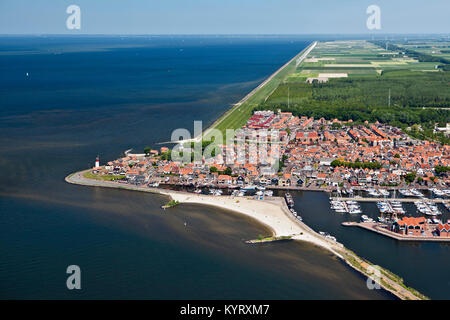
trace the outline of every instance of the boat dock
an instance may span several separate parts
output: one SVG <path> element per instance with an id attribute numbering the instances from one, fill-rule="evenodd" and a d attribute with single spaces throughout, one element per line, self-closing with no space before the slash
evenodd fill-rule
<path id="1" fill-rule="evenodd" d="M 439 242 L 450 242 L 450 237 L 426 236 L 422 236 L 402 235 L 385 229 L 386 225 L 381 223 L 373 222 L 343 222 L 341 225 L 351 227 L 358 227 L 392 238 L 401 241 L 416 241 Z"/>
<path id="2" fill-rule="evenodd" d="M 414 202 L 424 201 L 424 199 L 404 198 L 383 198 L 355 197 L 331 197 L 332 200 L 339 201 L 349 201 L 347 200 L 362 202 L 386 202 L 390 201 L 407 202 L 413 203 Z M 426 201 L 427 201 L 435 203 L 450 203 L 450 199 L 426 199 Z"/>
<path id="3" fill-rule="evenodd" d="M 349 209 L 346 202 L 344 200 L 343 204 L 344 208 L 347 213 L 349 213 Z"/>
<path id="4" fill-rule="evenodd" d="M 393 213 L 394 211 L 393 207 L 392 206 L 391 202 L 388 201 L 387 204 L 389 211 L 389 213 Z"/>

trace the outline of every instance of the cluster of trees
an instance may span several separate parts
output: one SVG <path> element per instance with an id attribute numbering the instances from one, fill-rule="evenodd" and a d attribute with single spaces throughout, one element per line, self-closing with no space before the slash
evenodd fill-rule
<path id="1" fill-rule="evenodd" d="M 144 152 L 146 156 L 149 156 L 151 151 L 151 148 L 148 146 L 147 145 L 144 149 Z"/>
<path id="2" fill-rule="evenodd" d="M 227 175 L 231 176 L 232 174 L 232 169 L 229 167 L 228 166 L 225 170 L 221 171 L 217 171 L 219 170 L 215 167 L 213 166 L 211 167 L 210 168 L 210 173 L 216 173 L 216 172 L 220 174 Z"/>
<path id="3" fill-rule="evenodd" d="M 415 181 L 416 177 L 416 173 L 412 172 L 407 174 L 404 176 L 404 178 L 407 183 L 411 183 Z"/>
<path id="4" fill-rule="evenodd" d="M 427 73 L 404 70 L 393 70 L 384 72 L 381 76 L 367 77 L 359 77 L 355 76 L 350 78 L 333 79 L 325 83 L 317 83 L 309 84 L 301 82 L 280 85 L 263 104 L 269 106 L 287 106 L 287 95 L 289 89 L 290 105 L 293 108 L 300 106 L 308 108 L 337 107 L 350 107 L 354 109 L 370 109 L 370 111 L 389 107 L 389 102 L 392 110 L 403 107 L 416 108 L 450 108 L 450 92 L 447 87 L 450 80 L 450 73 L 440 72 Z"/>
<path id="5" fill-rule="evenodd" d="M 199 144 L 201 144 L 201 148 L 198 150 L 202 153 L 199 156 L 200 159 L 204 153 L 206 148 L 214 142 L 212 141 L 202 141 L 201 143 L 197 142 L 192 142 L 184 147 L 189 148 L 190 146 L 190 157 L 190 161 L 194 161 L 195 157 L 195 147 L 198 147 Z M 162 160 L 172 160 L 172 150 L 169 149 L 167 152 L 161 153 L 160 158 Z M 210 156 L 214 158 L 218 149 L 220 152 L 220 149 L 217 145 L 217 147 L 211 150 Z M 146 155 L 150 154 L 151 147 L 146 147 L 145 146 L 144 151 Z M 187 150 L 184 152 L 180 152 L 180 157 L 183 157 L 185 153 L 189 149 L 185 149 Z M 209 156 L 209 155 L 210 154 L 206 155 L 204 156 Z"/>
<path id="6" fill-rule="evenodd" d="M 169 149 L 168 151 L 161 154 L 161 160 L 169 160 L 173 159 L 171 157 L 171 150 Z"/>
<path id="7" fill-rule="evenodd" d="M 439 141 L 443 144 L 445 144 L 449 145 L 450 143 L 450 138 L 446 136 L 443 132 L 434 132 L 434 123 L 430 122 L 426 123 L 422 123 L 421 125 L 421 129 L 418 128 L 418 125 L 415 125 L 411 126 L 410 130 L 407 130 L 407 133 L 412 137 L 422 140 L 434 140 Z"/>
<path id="8" fill-rule="evenodd" d="M 439 175 L 449 172 L 450 172 L 450 166 L 436 166 L 434 169 L 436 174 Z"/>
<path id="9" fill-rule="evenodd" d="M 212 143 L 213 143 L 213 140 L 202 140 L 202 142 L 201 143 L 197 142 L 192 142 L 191 141 L 190 146 L 192 150 L 194 150 L 196 146 L 198 149 L 199 144 L 201 144 L 201 148 L 202 152 Z"/>
<path id="10" fill-rule="evenodd" d="M 280 85 L 265 102 L 259 105 L 256 109 L 261 110 L 275 110 L 290 111 L 295 115 L 319 118 L 360 121 L 379 122 L 388 124 L 404 129 L 417 123 L 424 129 L 419 132 L 415 132 L 416 138 L 438 140 L 444 143 L 449 143 L 449 139 L 442 134 L 433 133 L 435 123 L 446 123 L 450 121 L 450 91 L 447 86 L 450 81 L 450 73 L 444 72 L 423 73 L 404 70 L 398 71 L 387 71 L 383 75 L 375 77 L 356 77 L 341 79 L 333 79 L 326 83 L 309 84 L 305 83 L 292 83 Z M 289 87 L 290 105 L 287 104 L 287 93 Z M 389 90 L 391 99 L 389 107 Z"/>
<path id="11" fill-rule="evenodd" d="M 192 152 L 191 154 L 191 158 L 194 159 L 195 152 L 197 152 L 195 148 L 199 148 L 199 144 L 201 144 L 201 155 L 205 155 L 205 157 L 215 157 L 218 152 L 220 152 L 220 149 L 216 144 L 213 149 L 209 148 L 210 152 L 205 153 L 206 148 L 213 144 L 214 140 L 202 140 L 202 142 L 201 143 L 197 142 L 192 142 L 190 143 L 190 147 Z"/>
<path id="12" fill-rule="evenodd" d="M 375 161 L 373 162 L 362 162 L 358 160 L 354 161 L 356 162 L 347 161 L 335 160 L 331 162 L 331 166 L 334 167 L 341 167 L 341 166 L 349 168 L 360 169 L 360 168 L 365 169 L 379 169 L 382 167 L 380 163 Z"/>

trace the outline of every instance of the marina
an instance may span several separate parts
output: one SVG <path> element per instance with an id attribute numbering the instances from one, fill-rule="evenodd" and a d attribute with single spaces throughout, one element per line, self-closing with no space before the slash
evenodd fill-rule
<path id="1" fill-rule="evenodd" d="M 349 214 L 361 214 L 360 219 L 362 223 L 372 223 L 376 221 L 379 223 L 386 223 L 393 222 L 412 213 L 427 217 L 426 220 L 429 224 L 437 224 L 442 222 L 436 217 L 442 215 L 442 210 L 449 211 L 450 206 L 449 189 L 430 188 L 419 190 L 415 188 L 388 189 L 380 188 L 347 189 L 338 187 L 335 191 L 331 191 L 329 199 L 330 203 L 330 209 L 336 213 Z M 361 203 L 375 203 L 379 214 L 377 217 L 369 218 L 361 207 Z M 404 206 L 411 206 L 416 210 L 408 212 Z M 438 208 L 442 205 L 443 209 Z"/>
<path id="2" fill-rule="evenodd" d="M 433 187 L 429 191 L 430 196 L 441 196 L 445 198 L 428 198 L 421 192 L 415 189 L 400 189 L 399 192 L 403 197 L 395 197 L 396 191 L 393 192 L 394 198 L 387 198 L 391 193 L 384 189 L 375 190 L 371 188 L 362 191 L 374 197 L 364 197 L 359 195 L 355 195 L 352 189 L 351 193 L 345 190 L 337 190 L 337 196 L 330 196 L 330 207 L 337 213 L 362 214 L 359 202 L 375 202 L 381 215 L 379 218 L 384 221 L 386 214 L 394 219 L 406 213 L 403 206 L 406 203 L 411 203 L 415 205 L 419 213 L 429 216 L 437 216 L 443 214 L 438 208 L 438 204 L 442 204 L 448 211 L 450 207 L 450 199 L 447 198 L 448 190 L 441 190 Z M 378 197 L 383 194 L 385 198 Z M 353 195 L 346 197 L 345 194 Z"/>
<path id="3" fill-rule="evenodd" d="M 379 201 L 381 202 L 377 202 L 377 206 L 381 214 L 388 214 L 398 216 L 396 215 L 401 215 L 405 214 L 405 212 L 401 203 L 402 202 L 396 201 Z"/>
<path id="4" fill-rule="evenodd" d="M 336 200 L 332 200 L 330 201 L 331 205 L 331 209 L 335 210 L 335 212 L 339 213 L 343 213 L 358 214 L 362 213 L 361 209 L 357 201 L 351 200 L 342 201 Z"/>
<path id="5" fill-rule="evenodd" d="M 437 242 L 450 242 L 450 237 L 440 237 L 432 235 L 432 227 L 427 231 L 425 235 L 404 235 L 391 231 L 387 229 L 387 224 L 374 222 L 373 220 L 366 220 L 363 222 L 343 222 L 342 225 L 348 227 L 359 227 L 397 240 L 404 241 L 414 241 Z"/>
<path id="6" fill-rule="evenodd" d="M 296 212 L 294 208 L 295 204 L 293 199 L 290 193 L 285 193 L 284 198 L 289 209 L 292 214 L 297 220 L 302 221 L 303 221 L 302 217 Z"/>
<path id="7" fill-rule="evenodd" d="M 400 197 L 395 197 L 396 191 L 393 194 L 395 198 L 378 198 L 379 195 L 389 196 L 390 192 L 383 189 L 376 190 L 371 188 L 362 191 L 373 197 L 362 197 L 358 195 L 351 197 L 344 197 L 344 191 L 338 191 L 339 197 L 330 196 L 330 209 L 338 213 L 357 213 L 361 214 L 360 221 L 345 221 L 341 223 L 344 226 L 357 226 L 398 240 L 419 241 L 427 241 L 448 242 L 450 231 L 450 221 L 442 222 L 446 220 L 436 218 L 444 213 L 439 209 L 439 205 L 443 206 L 445 211 L 449 211 L 450 204 L 447 195 L 448 191 L 435 188 L 431 188 L 424 193 L 413 188 L 399 190 Z M 379 215 L 375 217 L 370 217 L 362 211 L 359 202 L 364 203 L 371 203 L 375 202 Z M 409 205 L 409 211 L 404 207 Z M 431 198 L 426 197 L 427 193 Z"/>
<path id="8" fill-rule="evenodd" d="M 361 202 L 374 202 L 391 201 L 395 201 L 405 203 L 405 202 L 412 203 L 420 201 L 423 201 L 423 199 L 407 198 L 376 198 L 362 197 L 356 196 L 354 197 L 332 197 L 331 196 L 332 200 L 341 201 L 351 200 Z M 443 199 L 435 198 L 433 199 L 427 199 L 427 201 L 434 203 L 441 203 L 446 204 L 450 203 L 450 199 Z"/>
<path id="9" fill-rule="evenodd" d="M 417 211 L 421 213 L 429 216 L 433 216 L 442 215 L 435 203 L 425 202 L 419 201 L 414 203 L 417 208 Z"/>

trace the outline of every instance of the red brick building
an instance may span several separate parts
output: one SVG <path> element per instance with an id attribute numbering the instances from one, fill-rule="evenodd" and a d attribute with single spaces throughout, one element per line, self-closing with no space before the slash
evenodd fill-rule
<path id="1" fill-rule="evenodd" d="M 397 233 L 404 235 L 413 235 L 415 236 L 422 235 L 426 227 L 427 223 L 425 218 L 423 217 L 404 217 L 401 219 L 399 219 L 394 222 L 392 226 L 392 230 Z"/>
<path id="2" fill-rule="evenodd" d="M 437 227 L 436 230 L 438 236 L 443 237 L 450 237 L 450 225 L 449 223 L 443 224 L 440 223 Z"/>

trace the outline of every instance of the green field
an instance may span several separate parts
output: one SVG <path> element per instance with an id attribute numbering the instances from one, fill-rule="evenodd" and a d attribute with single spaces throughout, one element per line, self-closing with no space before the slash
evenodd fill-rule
<path id="1" fill-rule="evenodd" d="M 423 40 L 417 39 L 412 40 L 392 41 L 397 45 L 407 49 L 413 50 L 417 52 L 436 57 L 444 58 L 450 60 L 450 39 L 421 39 Z"/>
<path id="2" fill-rule="evenodd" d="M 83 174 L 84 178 L 99 180 L 107 181 L 111 181 L 120 180 L 125 178 L 125 175 L 98 175 L 89 171 Z"/>
<path id="3" fill-rule="evenodd" d="M 321 73 L 345 73 L 350 77 L 371 76 L 376 77 L 384 71 L 393 70 L 432 71 L 436 71 L 437 62 L 420 62 L 416 59 L 389 49 L 389 45 L 387 50 L 367 41 L 335 41 L 331 42 L 319 43 L 317 47 L 311 52 L 310 57 L 317 60 L 316 62 L 307 61 L 301 65 L 289 78 L 290 83 L 294 80 L 304 81 L 308 78 L 302 75 L 306 72 L 313 75 Z"/>

